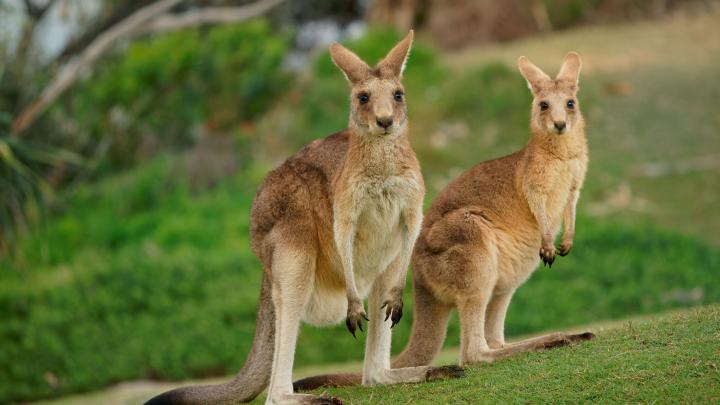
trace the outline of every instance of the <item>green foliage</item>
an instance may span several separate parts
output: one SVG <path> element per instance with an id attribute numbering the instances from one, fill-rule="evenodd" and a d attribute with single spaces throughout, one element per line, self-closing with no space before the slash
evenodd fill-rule
<path id="1" fill-rule="evenodd" d="M 329 389 L 327 393 L 358 404 L 399 404 L 478 403 L 485 404 L 508 403 L 713 403 L 719 401 L 717 360 L 717 341 L 720 330 L 720 307 L 716 305 L 669 315 L 649 321 L 629 321 L 622 326 L 599 332 L 597 339 L 572 346 L 536 353 L 529 353 L 495 363 L 467 368 L 465 378 L 416 385 L 412 384 L 380 387 L 357 387 L 342 389 Z"/>
<path id="2" fill-rule="evenodd" d="M 111 163 L 127 163 L 143 152 L 143 138 L 153 133 L 159 146 L 174 147 L 186 145 L 196 136 L 199 126 L 204 126 L 212 131 L 226 131 L 261 115 L 288 86 L 288 78 L 281 67 L 287 48 L 287 38 L 271 34 L 269 24 L 262 19 L 241 24 L 212 27 L 206 31 L 194 29 L 171 33 L 131 43 L 126 51 L 119 56 L 103 64 L 95 77 L 73 92 L 65 114 L 73 117 L 83 136 L 74 135 L 74 141 L 84 147 L 103 139 L 113 139 L 110 151 Z"/>
<path id="3" fill-rule="evenodd" d="M 10 117 L 0 111 L 0 254 L 14 255 L 15 244 L 17 240 L 37 223 L 41 216 L 47 197 L 52 194 L 51 188 L 44 178 L 39 174 L 41 170 L 61 163 L 81 165 L 81 159 L 73 153 L 54 147 L 42 145 L 9 135 Z"/>
<path id="4" fill-rule="evenodd" d="M 586 21 L 598 8 L 602 0 L 544 0 L 543 2 L 547 8 L 550 21 L 555 28 L 566 28 Z M 621 0 L 618 5 L 624 5 L 635 0 Z"/>

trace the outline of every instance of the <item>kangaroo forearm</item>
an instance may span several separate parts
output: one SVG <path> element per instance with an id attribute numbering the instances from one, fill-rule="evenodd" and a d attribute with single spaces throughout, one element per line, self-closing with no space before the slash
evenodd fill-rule
<path id="1" fill-rule="evenodd" d="M 579 192 L 574 189 L 564 211 L 564 216 L 563 220 L 564 224 L 564 234 L 563 238 L 566 240 L 573 240 L 575 232 L 576 212 L 576 208 L 579 197 Z"/>
<path id="2" fill-rule="evenodd" d="M 408 210 L 403 214 L 404 225 L 402 236 L 403 238 L 402 249 L 398 266 L 395 270 L 394 282 L 391 284 L 391 288 L 399 289 L 401 295 L 405 285 L 408 270 L 415 242 L 420 232 L 422 221 L 422 214 L 421 207 Z"/>
<path id="3" fill-rule="evenodd" d="M 355 228 L 352 221 L 339 219 L 334 226 L 335 240 L 337 249 L 342 263 L 343 273 L 346 283 L 346 292 L 348 301 L 359 300 L 359 294 L 356 287 L 353 263 L 353 251 Z"/>

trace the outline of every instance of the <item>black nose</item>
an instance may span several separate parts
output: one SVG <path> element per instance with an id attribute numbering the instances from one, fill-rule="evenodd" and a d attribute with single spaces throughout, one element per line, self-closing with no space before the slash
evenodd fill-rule
<path id="1" fill-rule="evenodd" d="M 378 118 L 376 119 L 377 125 L 385 129 L 389 128 L 393 124 L 393 120 L 392 117 L 386 117 L 384 118 Z"/>
<path id="2" fill-rule="evenodd" d="M 559 131 L 563 131 L 566 127 L 566 122 L 562 121 L 563 122 L 554 122 L 554 124 L 555 128 Z"/>

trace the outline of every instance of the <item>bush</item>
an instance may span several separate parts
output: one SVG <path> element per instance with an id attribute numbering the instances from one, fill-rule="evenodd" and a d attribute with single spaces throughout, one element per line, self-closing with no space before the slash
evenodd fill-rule
<path id="1" fill-rule="evenodd" d="M 266 21 L 256 20 L 242 24 L 217 26 L 204 31 L 196 29 L 170 33 L 131 43 L 127 49 L 101 66 L 94 78 L 86 82 L 71 94 L 67 106 L 62 109 L 63 114 L 73 118 L 75 124 L 64 140 L 92 152 L 99 141 L 110 139 L 109 162 L 114 165 L 131 163 L 165 148 L 181 147 L 190 143 L 198 134 L 200 125 L 211 132 L 226 132 L 254 119 L 267 110 L 288 85 L 288 76 L 281 67 L 287 48 L 287 38 L 272 34 Z"/>

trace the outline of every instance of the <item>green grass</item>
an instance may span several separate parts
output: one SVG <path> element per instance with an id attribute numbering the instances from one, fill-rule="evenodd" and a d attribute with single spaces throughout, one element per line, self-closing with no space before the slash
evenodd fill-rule
<path id="1" fill-rule="evenodd" d="M 360 387 L 327 390 L 328 395 L 340 396 L 349 404 L 525 403 L 714 403 L 720 401 L 720 355 L 717 350 L 720 339 L 720 306 L 714 305 L 664 317 L 650 322 L 628 322 L 619 328 L 598 332 L 597 340 L 539 353 L 530 353 L 491 364 L 469 367 L 465 378 L 431 383 L 368 388 Z"/>
<path id="2" fill-rule="evenodd" d="M 712 305 L 668 312 L 660 315 L 638 317 L 574 327 L 569 332 L 592 331 L 599 336 L 596 340 L 545 352 L 524 354 L 492 364 L 475 366 L 467 369 L 465 378 L 457 380 L 376 388 L 333 389 L 328 393 L 341 397 L 348 404 L 374 403 L 599 403 L 713 403 L 720 399 L 717 342 L 720 337 L 720 306 Z M 45 405 L 76 405 L 105 404 L 128 405 L 140 403 L 156 394 L 182 385 L 217 383 L 226 379 L 213 379 L 168 383 L 139 382 L 120 384 L 105 390 L 41 402 Z M 360 361 L 302 368 L 294 369 L 295 378 L 331 372 L 358 372 L 362 367 Z M 434 364 L 449 364 L 457 361 L 458 350 L 450 349 L 441 352 Z M 261 404 L 266 396 L 262 395 L 251 402 Z"/>

